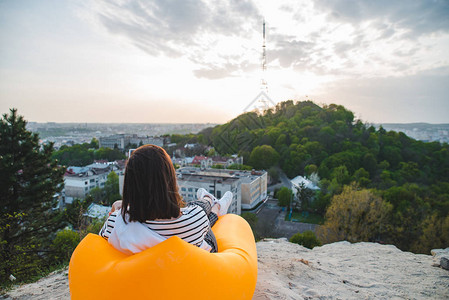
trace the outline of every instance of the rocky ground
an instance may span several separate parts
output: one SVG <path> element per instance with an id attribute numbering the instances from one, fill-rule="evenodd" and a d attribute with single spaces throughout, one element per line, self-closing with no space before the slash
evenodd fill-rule
<path id="1" fill-rule="evenodd" d="M 269 299 L 449 299 L 449 271 L 439 267 L 439 260 L 429 255 L 418 255 L 401 251 L 394 246 L 371 243 L 361 243 L 351 244 L 347 242 L 335 243 L 316 248 L 312 250 L 290 243 L 285 239 L 264 240 L 257 243 L 259 273 L 254 299 L 262 300 Z M 16 287 L 10 291 L 0 299 L 70 299 L 67 276 L 67 269 L 54 273 L 34 283 Z"/>
<path id="2" fill-rule="evenodd" d="M 5 299 L 12 300 L 10 299 L 25 300 L 55 300 L 70 299 L 70 295 L 68 283 L 68 268 L 62 270 L 54 272 L 36 282 L 15 287 L 5 295 L 1 296 L 0 295 L 0 299 Z"/>
<path id="3" fill-rule="evenodd" d="M 449 299 L 449 271 L 432 265 L 437 265 L 431 255 L 418 255 L 402 251 L 391 245 L 382 245 L 374 243 L 356 243 L 340 242 L 317 247 L 312 250 L 290 243 L 282 239 L 258 242 L 257 246 L 258 258 L 259 276 L 254 299 L 411 299 Z"/>

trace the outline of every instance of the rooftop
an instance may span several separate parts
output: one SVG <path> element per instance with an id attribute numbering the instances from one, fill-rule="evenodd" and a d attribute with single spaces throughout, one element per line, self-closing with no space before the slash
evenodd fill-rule
<path id="1" fill-rule="evenodd" d="M 88 207 L 88 208 L 86 213 L 83 215 L 93 218 L 102 218 L 106 216 L 107 216 L 111 209 L 111 207 L 109 206 L 104 206 L 93 203 Z"/>
<path id="2" fill-rule="evenodd" d="M 188 179 L 190 181 L 199 181 L 208 182 L 216 180 L 220 180 L 224 182 L 232 182 L 240 179 L 244 182 L 250 182 L 256 179 L 266 173 L 265 171 L 246 171 L 240 170 L 218 169 L 203 169 L 192 167 L 185 167 L 177 170 L 178 178 L 182 178 L 184 180 Z"/>

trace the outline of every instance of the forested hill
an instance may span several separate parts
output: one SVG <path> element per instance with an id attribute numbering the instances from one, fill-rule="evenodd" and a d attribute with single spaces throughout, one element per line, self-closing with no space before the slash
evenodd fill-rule
<path id="1" fill-rule="evenodd" d="M 280 103 L 260 116 L 253 112 L 243 114 L 225 124 L 204 130 L 200 133 L 206 141 L 213 144 L 219 153 L 232 153 L 237 150 L 249 161 L 250 153 L 256 146 L 271 145 L 280 156 L 279 164 L 289 177 L 314 171 L 316 165 L 320 177 L 330 179 L 337 168 L 344 166 L 347 172 L 346 182 L 355 179 L 355 173 L 362 173 L 372 186 L 387 188 L 392 185 L 414 182 L 422 184 L 429 184 L 438 181 L 449 181 L 449 148 L 447 144 L 442 145 L 437 142 L 429 143 L 414 140 L 401 133 L 391 131 L 387 132 L 381 128 L 377 130 L 372 126 L 368 126 L 360 120 L 354 120 L 354 114 L 340 105 L 319 106 L 310 101 L 299 102 L 287 101 Z M 360 172 L 361 167 L 368 173 Z"/>
<path id="2" fill-rule="evenodd" d="M 373 128 L 354 118 L 354 114 L 342 106 L 333 104 L 321 107 L 310 101 L 296 102 L 290 100 L 276 104 L 275 108 L 265 111 L 263 115 L 252 112 L 245 113 L 225 124 L 204 130 L 197 136 L 198 140 L 213 145 L 220 154 L 238 153 L 244 157 L 245 164 L 267 168 L 277 163 L 288 176 L 307 175 L 317 172 L 320 178 L 321 192 L 314 209 L 323 213 L 329 205 L 332 197 L 342 192 L 345 186 L 355 182 L 357 189 L 365 188 L 382 197 L 383 202 L 389 209 L 390 222 L 393 229 L 387 235 L 378 233 L 376 240 L 382 239 L 395 242 L 401 249 L 420 251 L 427 251 L 431 244 L 421 247 L 412 243 L 417 241 L 426 229 L 431 231 L 429 223 L 440 224 L 432 240 L 439 239 L 431 246 L 435 248 L 444 242 L 449 245 L 449 152 L 449 145 L 436 142 L 428 143 L 415 140 L 402 133 Z"/>

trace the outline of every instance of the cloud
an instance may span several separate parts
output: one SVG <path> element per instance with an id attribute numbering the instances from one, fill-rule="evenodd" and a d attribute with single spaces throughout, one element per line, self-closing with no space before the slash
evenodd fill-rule
<path id="1" fill-rule="evenodd" d="M 124 37 L 137 47 L 153 56 L 186 57 L 201 68 L 193 73 L 197 76 L 213 79 L 231 76 L 235 70 L 234 65 L 244 65 L 246 58 L 242 55 L 238 57 L 229 55 L 229 49 L 219 48 L 219 41 L 226 38 L 231 39 L 250 39 L 256 30 L 256 26 L 260 26 L 262 18 L 253 2 L 244 0 L 212 1 L 189 0 L 175 1 L 155 0 L 151 1 L 135 0 L 113 1 L 91 1 L 88 9 L 92 11 L 94 19 L 110 33 Z M 229 63 L 229 59 L 238 60 L 235 62 Z M 236 49 L 234 54 L 243 49 Z M 207 58 L 214 55 L 213 59 Z"/>
<path id="2" fill-rule="evenodd" d="M 272 21 L 267 23 L 267 49 L 268 69 L 287 69 L 299 72 L 311 72 L 318 75 L 342 78 L 353 77 L 406 76 L 431 68 L 448 65 L 442 51 L 449 40 L 449 2 L 444 0 L 395 2 L 384 0 L 372 1 L 318 0 L 313 1 L 285 1 L 268 13 Z M 232 0 L 185 0 L 181 1 L 145 0 L 90 0 L 89 10 L 96 21 L 110 33 L 123 37 L 137 47 L 152 56 L 165 56 L 175 58 L 185 57 L 194 64 L 193 73 L 197 78 L 217 79 L 236 76 L 255 69 L 260 59 L 261 10 L 259 2 Z M 441 36 L 448 41 L 440 43 Z M 439 37 L 435 39 L 436 32 Z"/>
<path id="3" fill-rule="evenodd" d="M 409 29 L 411 36 L 417 36 L 437 32 L 449 32 L 449 2 L 446 0 L 424 0 L 402 1 L 379 0 L 373 1 L 325 0 L 315 0 L 314 3 L 316 8 L 320 10 L 327 11 L 329 19 L 334 20 L 338 20 L 355 24 L 359 24 L 364 21 L 377 19 L 387 23 L 393 24 L 398 27 Z M 391 32 L 391 28 L 386 29 Z"/>
<path id="4" fill-rule="evenodd" d="M 405 76 L 418 73 L 424 70 L 449 65 L 445 55 L 449 41 L 449 1 L 409 1 L 405 2 L 373 1 L 315 0 L 309 7 L 305 3 L 280 8 L 286 19 L 294 20 L 288 25 L 297 29 L 298 34 L 294 34 L 288 27 L 273 28 L 269 37 L 273 47 L 268 49 L 269 67 L 289 68 L 301 72 L 311 72 L 317 75 L 330 76 L 337 78 L 370 78 L 382 76 L 390 77 Z M 287 30 L 291 34 L 284 34 Z"/>

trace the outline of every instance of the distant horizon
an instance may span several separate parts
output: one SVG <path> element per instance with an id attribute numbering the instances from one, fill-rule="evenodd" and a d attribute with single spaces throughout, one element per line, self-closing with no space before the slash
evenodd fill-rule
<path id="1" fill-rule="evenodd" d="M 182 123 L 170 122 L 118 122 L 57 122 L 51 121 L 43 122 L 31 121 L 25 120 L 29 123 L 48 124 L 48 123 L 63 124 L 119 124 L 137 124 L 135 125 L 142 124 L 165 124 L 169 125 L 173 124 L 180 125 L 206 124 L 217 125 L 221 125 L 225 124 L 229 122 L 234 119 L 232 119 L 224 123 L 199 122 L 191 123 L 186 122 Z M 396 125 L 411 125 L 416 124 L 416 125 L 420 124 L 437 125 L 449 125 L 449 123 L 440 123 L 418 122 L 401 123 L 389 122 L 384 122 L 380 123 L 372 122 L 363 122 L 363 120 L 359 120 L 364 123 L 369 124 L 373 124 Z M 357 120 L 359 119 L 354 119 Z"/>
<path id="2" fill-rule="evenodd" d="M 190 123 L 186 122 L 182 123 L 170 122 L 62 122 L 48 121 L 44 122 L 32 121 L 25 120 L 29 123 L 48 124 L 48 123 L 63 124 L 171 124 L 187 125 L 200 124 L 218 124 L 216 125 L 222 124 L 226 124 L 224 123 L 220 123 L 202 122 Z"/>

